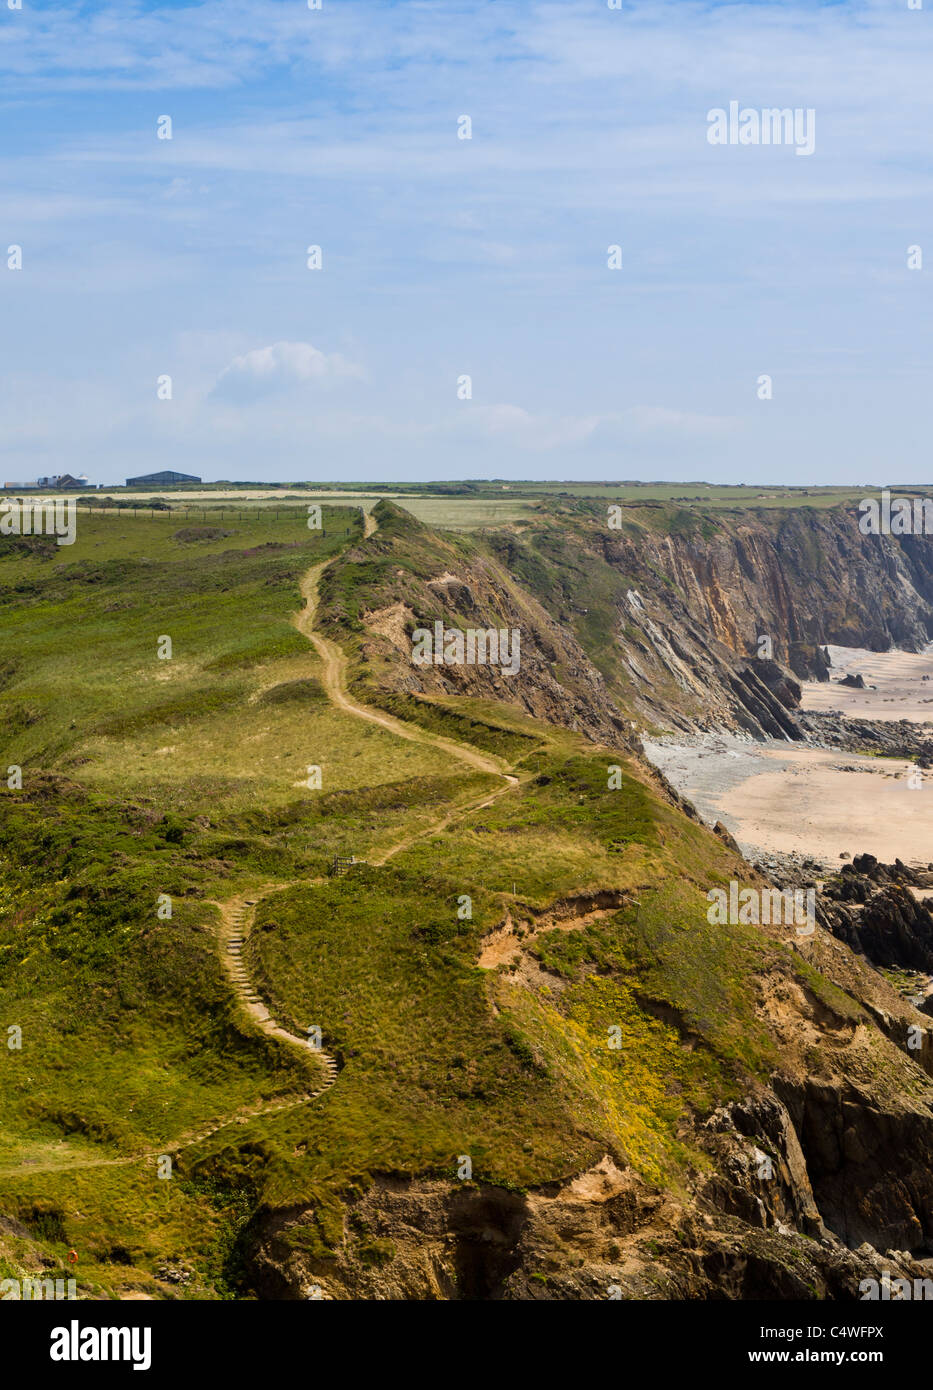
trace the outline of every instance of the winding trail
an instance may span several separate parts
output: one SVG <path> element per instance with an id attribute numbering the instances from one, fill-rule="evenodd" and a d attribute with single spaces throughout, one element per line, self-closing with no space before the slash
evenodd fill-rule
<path id="1" fill-rule="evenodd" d="M 313 628 L 319 601 L 319 583 L 321 574 L 329 561 L 314 567 L 306 573 L 300 586 L 306 607 L 295 617 L 295 626 L 310 641 L 321 658 L 323 668 L 322 681 L 327 696 L 336 707 L 353 716 L 377 725 L 406 740 L 432 746 L 478 770 L 506 777 L 510 784 L 515 784 L 518 779 L 502 772 L 502 761 L 414 725 L 410 725 L 383 711 L 357 703 L 348 694 L 346 686 L 347 656 L 337 644 Z"/>
<path id="2" fill-rule="evenodd" d="M 440 832 L 456 820 L 472 811 L 489 807 L 520 780 L 512 774 L 504 771 L 502 761 L 456 741 L 404 722 L 391 715 L 353 700 L 346 688 L 347 656 L 338 645 L 315 629 L 314 624 L 319 602 L 319 579 L 329 561 L 311 568 L 302 579 L 301 591 L 305 601 L 304 609 L 294 618 L 295 626 L 313 645 L 322 661 L 322 682 L 326 695 L 335 707 L 352 716 L 381 727 L 393 734 L 412 742 L 433 747 L 477 770 L 503 778 L 503 786 L 492 793 L 486 792 L 453 809 L 438 821 L 397 842 L 370 863 L 378 867 L 419 840 Z"/>
<path id="3" fill-rule="evenodd" d="M 338 1059 L 321 1050 L 310 1048 L 308 1039 L 290 1031 L 274 1018 L 247 971 L 242 952 L 252 926 L 257 905 L 266 896 L 298 884 L 306 887 L 308 879 L 268 883 L 248 896 L 215 902 L 221 917 L 220 942 L 223 965 L 240 1004 L 256 1026 L 267 1035 L 319 1058 L 323 1066 L 322 1085 L 313 1091 L 243 1108 L 202 1130 L 189 1132 L 152 1149 L 120 1157 L 71 1159 L 61 1163 L 38 1161 L 0 1169 L 0 1176 L 16 1176 L 100 1167 L 125 1166 L 143 1161 L 151 1164 L 164 1155 L 174 1155 L 207 1139 L 230 1126 L 299 1107 L 324 1094 L 339 1077 Z M 349 715 L 380 726 L 396 736 L 440 750 L 472 768 L 501 777 L 502 786 L 453 808 L 440 820 L 396 842 L 369 864 L 378 867 L 422 838 L 430 837 L 474 810 L 487 808 L 520 782 L 517 776 L 504 770 L 501 760 L 352 700 L 346 689 L 347 656 L 339 646 L 313 628 L 319 602 L 319 578 L 331 560 L 309 568 L 300 584 L 305 607 L 294 618 L 295 627 L 307 638 L 322 660 L 322 684 L 331 704 Z M 377 530 L 377 521 L 364 511 L 364 540 Z"/>

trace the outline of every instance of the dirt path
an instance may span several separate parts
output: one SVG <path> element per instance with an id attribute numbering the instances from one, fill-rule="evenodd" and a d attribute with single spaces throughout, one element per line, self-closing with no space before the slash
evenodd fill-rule
<path id="1" fill-rule="evenodd" d="M 452 810 L 440 820 L 396 843 L 371 863 L 380 866 L 419 840 L 441 832 L 457 819 L 475 810 L 489 807 L 520 780 L 504 770 L 502 761 L 445 737 L 406 723 L 382 711 L 356 702 L 347 694 L 346 683 L 347 656 L 339 646 L 313 628 L 318 605 L 320 576 L 326 566 L 326 562 L 310 568 L 302 580 L 301 591 L 305 601 L 304 609 L 295 617 L 295 627 L 311 642 L 322 661 L 322 684 L 332 704 L 352 716 L 377 725 L 406 740 L 435 748 L 477 770 L 493 774 L 503 779 L 502 787 L 491 793 L 486 793 Z M 367 536 L 378 528 L 375 520 L 367 514 Z"/>
<path id="2" fill-rule="evenodd" d="M 223 1129 L 236 1124 L 244 1125 L 254 1119 L 292 1109 L 316 1099 L 334 1084 L 339 1070 L 337 1060 L 326 1052 L 314 1049 L 310 1053 L 322 1062 L 322 1084 L 313 1090 L 262 1104 L 249 1105 L 205 1128 L 189 1132 L 152 1149 L 117 1158 L 75 1159 L 59 1163 L 46 1161 L 22 1164 L 14 1168 L 0 1168 L 0 1176 L 67 1171 L 72 1169 L 127 1165 L 140 1162 L 154 1163 L 164 1155 L 173 1155 L 211 1137 Z M 223 947 L 223 963 L 242 1006 L 263 1032 L 291 1046 L 300 1047 L 306 1055 L 309 1050 L 309 1041 L 286 1029 L 274 1019 L 249 978 L 241 958 L 242 949 L 252 924 L 258 902 L 270 893 L 290 885 L 286 883 L 272 883 L 257 891 L 252 898 L 238 897 L 214 904 L 220 910 L 222 923 L 220 940 Z"/>
<path id="3" fill-rule="evenodd" d="M 435 747 L 478 770 L 504 776 L 501 761 L 445 737 L 406 723 L 380 710 L 357 703 L 347 694 L 345 674 L 348 662 L 346 655 L 338 645 L 315 630 L 313 625 L 317 609 L 320 576 L 329 561 L 310 568 L 302 580 L 301 590 L 306 606 L 295 618 L 295 627 L 311 642 L 321 659 L 323 667 L 322 681 L 327 696 L 336 707 L 353 716 L 382 727 L 394 734 L 409 741 Z M 511 778 L 512 785 L 518 779 Z"/>

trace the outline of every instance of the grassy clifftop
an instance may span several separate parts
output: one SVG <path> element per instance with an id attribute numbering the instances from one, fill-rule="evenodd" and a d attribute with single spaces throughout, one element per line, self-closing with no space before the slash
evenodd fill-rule
<path id="1" fill-rule="evenodd" d="M 29 1271 L 76 1250 L 82 1290 L 224 1297 L 264 1292 L 254 1255 L 270 1229 L 283 1233 L 275 1288 L 296 1289 L 293 1260 L 324 1275 L 339 1263 L 361 1195 L 397 1179 L 453 1184 L 467 1155 L 475 1186 L 516 1194 L 562 1182 L 608 1156 L 645 1191 L 686 1193 L 715 1166 L 699 1122 L 791 1063 L 794 1011 L 813 1001 L 807 1044 L 830 1055 L 821 1019 L 839 1031 L 868 1016 L 775 932 L 709 925 L 705 890 L 745 872 L 734 852 L 684 813 L 609 730 L 603 739 L 494 691 L 401 691 L 382 679 L 399 656 L 368 647 L 372 609 L 434 595 L 437 616 L 468 621 L 492 613 L 533 623 L 541 662 L 571 673 L 584 647 L 562 633 L 559 606 L 602 582 L 595 570 L 575 589 L 566 551 L 495 553 L 484 542 L 438 535 L 383 501 L 376 535 L 363 540 L 358 512 L 325 510 L 325 532 L 292 534 L 261 516 L 228 524 L 225 534 L 180 536 L 172 518 L 83 517 L 73 553 L 0 548 L 0 631 L 3 643 L 1 766 L 20 766 L 23 785 L 0 784 L 0 1039 L 19 1037 L 21 1047 L 0 1047 L 0 1270 Z M 219 903 L 260 898 L 243 957 L 250 981 L 277 1019 L 299 1037 L 315 1026 L 341 1067 L 336 1083 L 312 1101 L 302 1099 L 320 1073 L 316 1059 L 256 1027 L 224 970 Z M 324 562 L 321 621 L 351 659 L 352 686 L 419 730 L 416 740 L 334 695 L 333 674 L 294 625 L 301 576 Z M 542 666 L 537 691 L 569 692 L 595 724 L 604 694 L 578 676 L 564 688 Z M 492 752 L 509 776 L 456 760 L 450 739 Z M 392 1267 L 387 1243 L 356 1232 L 368 1269 Z M 358 860 L 344 877 L 327 876 L 334 854 Z M 782 1026 L 760 1006 L 767 989 L 780 999 Z M 163 1154 L 173 1155 L 172 1177 L 158 1176 Z M 277 1099 L 290 1108 L 256 1114 Z"/>

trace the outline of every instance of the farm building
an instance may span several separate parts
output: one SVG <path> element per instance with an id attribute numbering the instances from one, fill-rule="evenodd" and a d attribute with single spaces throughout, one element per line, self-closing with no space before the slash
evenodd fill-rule
<path id="1" fill-rule="evenodd" d="M 184 483 L 202 483 L 202 478 L 173 471 L 162 471 L 154 473 L 126 479 L 126 486 L 153 485 L 157 486 Z"/>

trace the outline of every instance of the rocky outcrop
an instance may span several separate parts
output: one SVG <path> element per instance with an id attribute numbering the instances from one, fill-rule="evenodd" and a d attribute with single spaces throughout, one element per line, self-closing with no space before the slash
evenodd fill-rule
<path id="1" fill-rule="evenodd" d="M 754 674 L 780 702 L 787 710 L 796 710 L 802 700 L 802 690 L 800 684 L 788 671 L 773 660 L 764 658 L 756 661 L 754 665 Z"/>
<path id="2" fill-rule="evenodd" d="M 381 1174 L 348 1206 L 343 1236 L 333 1248 L 313 1255 L 315 1208 L 266 1215 L 249 1246 L 249 1274 L 259 1297 L 278 1299 L 514 1300 L 722 1298 L 857 1299 L 863 1279 L 925 1278 L 933 1233 L 933 1116 L 918 1109 L 881 1108 L 857 1088 L 781 1075 L 773 1088 L 717 1110 L 701 1126 L 700 1139 L 716 1167 L 688 1196 L 654 1189 L 607 1153 L 591 1170 L 524 1194 L 485 1184 Z"/>
<path id="3" fill-rule="evenodd" d="M 925 728 L 907 719 L 897 721 L 857 719 L 837 713 L 808 711 L 797 716 L 797 720 L 807 736 L 823 746 L 843 748 L 855 752 L 872 752 L 886 757 L 899 758 L 915 762 L 919 768 L 933 767 L 933 740 Z"/>
<path id="4" fill-rule="evenodd" d="M 928 906 L 910 890 L 933 890 L 933 872 L 912 869 L 897 860 L 891 865 L 880 864 L 873 855 L 865 854 L 842 866 L 840 874 L 826 884 L 820 899 L 821 919 L 836 936 L 878 966 L 933 973 L 933 916 Z"/>

